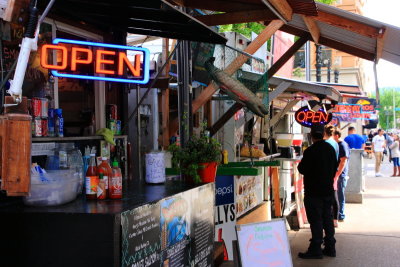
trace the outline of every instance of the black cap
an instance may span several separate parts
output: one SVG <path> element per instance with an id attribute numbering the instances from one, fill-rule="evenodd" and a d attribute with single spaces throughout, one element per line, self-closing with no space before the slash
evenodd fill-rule
<path id="1" fill-rule="evenodd" d="M 311 134 L 315 133 L 318 134 L 324 134 L 324 129 L 325 129 L 324 125 L 322 125 L 316 124 L 312 126 L 311 129 Z"/>

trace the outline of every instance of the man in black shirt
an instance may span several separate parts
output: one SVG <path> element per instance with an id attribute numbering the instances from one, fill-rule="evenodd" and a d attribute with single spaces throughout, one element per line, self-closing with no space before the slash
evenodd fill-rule
<path id="1" fill-rule="evenodd" d="M 308 250 L 304 253 L 299 253 L 299 258 L 312 259 L 321 259 L 325 255 L 335 257 L 336 255 L 335 245 L 336 241 L 334 237 L 335 231 L 333 221 L 332 207 L 334 199 L 334 190 L 333 186 L 334 178 L 338 165 L 336 154 L 333 146 L 323 140 L 324 126 L 316 126 L 311 128 L 311 135 L 313 143 L 310 147 L 305 150 L 301 161 L 298 166 L 298 170 L 304 177 L 304 186 L 305 196 L 304 201 L 307 217 L 310 224 L 311 232 L 312 236 Z M 321 248 L 323 241 L 325 246 L 323 251 Z M 325 236 L 323 239 L 323 231 L 325 231 Z"/>

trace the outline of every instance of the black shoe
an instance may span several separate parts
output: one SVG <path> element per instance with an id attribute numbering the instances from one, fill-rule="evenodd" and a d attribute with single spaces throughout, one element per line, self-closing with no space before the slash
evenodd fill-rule
<path id="1" fill-rule="evenodd" d="M 323 257 L 323 256 L 322 252 L 318 253 L 308 251 L 303 253 L 301 252 L 298 253 L 298 257 L 304 259 L 322 259 Z"/>
<path id="2" fill-rule="evenodd" d="M 336 250 L 334 249 L 330 249 L 324 248 L 322 251 L 323 255 L 331 257 L 336 257 Z"/>

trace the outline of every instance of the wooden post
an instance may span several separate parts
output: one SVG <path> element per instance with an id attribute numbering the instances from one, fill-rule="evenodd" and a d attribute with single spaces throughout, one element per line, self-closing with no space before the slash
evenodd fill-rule
<path id="1" fill-rule="evenodd" d="M 273 197 L 275 214 L 275 217 L 281 217 L 282 215 L 280 198 L 279 189 L 279 168 L 277 167 L 271 167 L 271 180 Z"/>
<path id="2" fill-rule="evenodd" d="M 266 28 L 258 35 L 256 39 L 252 41 L 249 45 L 244 51 L 249 54 L 253 54 L 281 27 L 284 23 L 279 20 L 275 20 L 270 22 Z M 195 112 L 209 100 L 218 88 L 214 83 L 209 84 L 202 92 L 193 102 L 193 112 Z M 227 74 L 232 75 L 236 71 L 247 61 L 248 57 L 242 54 L 241 54 L 224 70 Z"/>
<path id="3" fill-rule="evenodd" d="M 162 113 L 162 147 L 167 150 L 169 143 L 169 139 L 170 135 L 169 128 L 170 119 L 169 114 L 169 88 L 166 88 L 166 89 L 162 91 L 161 105 Z M 169 40 L 170 39 L 167 38 L 163 39 L 163 59 L 162 61 L 164 65 L 166 62 L 170 52 L 169 47 Z M 166 63 L 168 64 L 164 69 L 163 77 L 168 77 L 168 75 L 170 67 L 170 62 Z"/>
<path id="4" fill-rule="evenodd" d="M 2 177 L 1 189 L 6 191 L 8 196 L 25 196 L 29 193 L 30 187 L 31 150 L 31 116 L 24 114 L 7 114 L 0 117 L 0 136 L 1 158 L 1 179 Z"/>

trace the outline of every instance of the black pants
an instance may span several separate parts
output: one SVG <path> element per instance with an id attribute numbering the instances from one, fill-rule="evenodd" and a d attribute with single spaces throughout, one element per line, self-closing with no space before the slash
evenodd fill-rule
<path id="1" fill-rule="evenodd" d="M 304 201 L 308 221 L 310 225 L 312 235 L 311 244 L 315 247 L 320 247 L 323 242 L 325 243 L 325 247 L 332 247 L 334 248 L 336 241 L 334 237 L 335 231 L 333 221 L 332 207 L 334 199 L 334 195 L 327 197 L 315 197 L 306 195 Z M 323 233 L 325 230 L 325 237 L 323 237 Z"/>
<path id="2" fill-rule="evenodd" d="M 339 205 L 338 194 L 337 190 L 335 190 L 334 193 L 333 210 L 333 219 L 338 220 Z"/>

